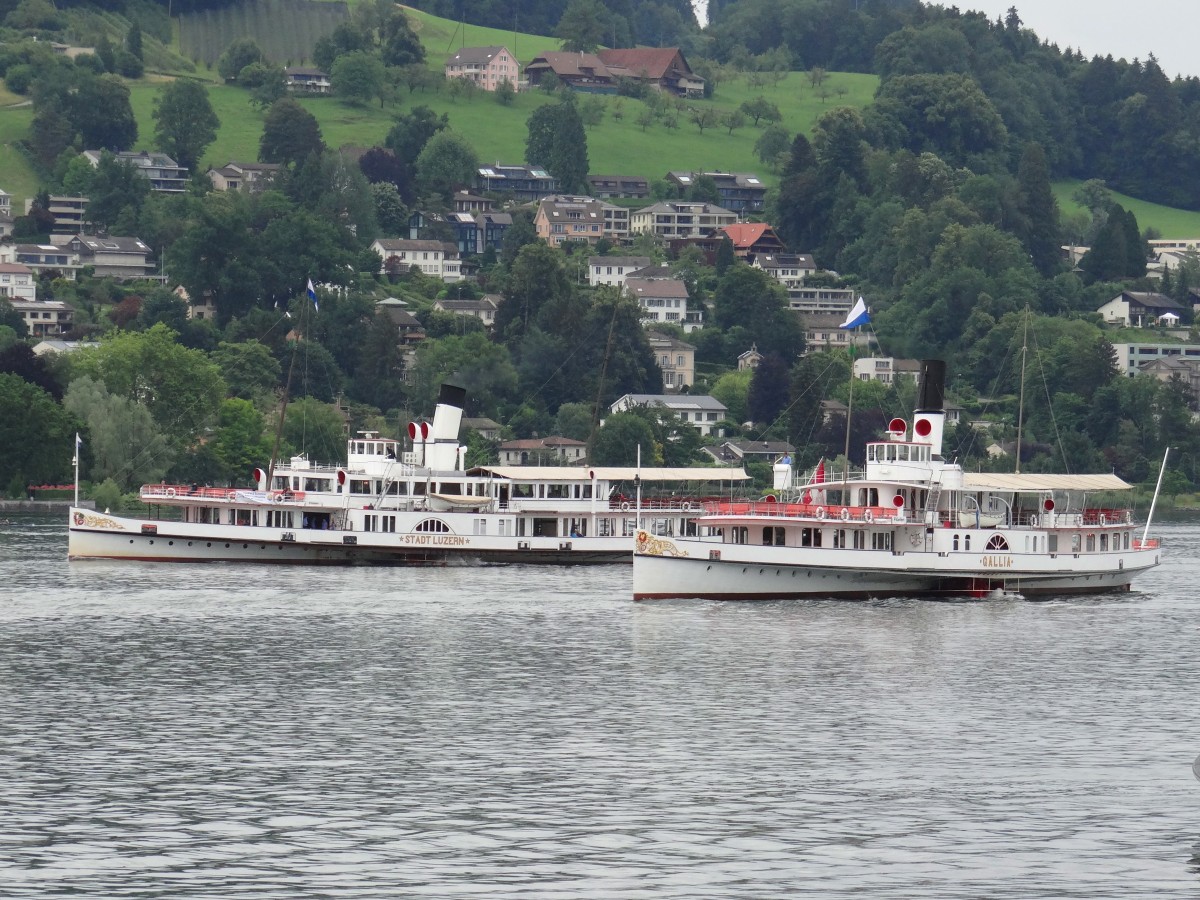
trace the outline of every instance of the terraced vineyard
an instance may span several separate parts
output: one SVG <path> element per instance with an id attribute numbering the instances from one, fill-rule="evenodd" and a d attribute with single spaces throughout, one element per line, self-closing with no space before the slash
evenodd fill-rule
<path id="1" fill-rule="evenodd" d="M 310 59 L 313 47 L 317 39 L 330 33 L 349 16 L 348 4 L 341 2 L 319 2 L 315 0 L 259 0 L 255 2 L 206 10 L 181 16 L 179 40 L 182 55 L 204 65 L 213 66 L 233 40 L 242 37 L 252 37 L 270 60 L 279 65 L 300 64 Z"/>

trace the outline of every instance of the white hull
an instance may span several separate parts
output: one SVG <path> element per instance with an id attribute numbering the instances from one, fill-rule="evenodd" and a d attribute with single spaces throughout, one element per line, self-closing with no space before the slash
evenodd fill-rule
<path id="1" fill-rule="evenodd" d="M 1023 595 L 1085 593 L 1128 590 L 1134 577 L 1159 563 L 1158 548 L 1087 554 L 956 553 L 916 551 L 903 552 L 734 545 L 701 540 L 651 538 L 640 542 L 633 566 L 634 599 L 702 598 L 747 600 L 810 597 L 861 599 L 897 596 L 982 596 L 997 590 L 1019 591 Z"/>
<path id="2" fill-rule="evenodd" d="M 373 533 L 204 524 L 120 517 L 81 509 L 71 509 L 68 551 L 69 559 L 106 559 L 163 562 L 244 562 L 278 564 L 324 564 L 427 565 L 511 563 L 516 562 L 571 565 L 628 562 L 632 556 L 633 537 L 523 537 L 442 533 Z"/>

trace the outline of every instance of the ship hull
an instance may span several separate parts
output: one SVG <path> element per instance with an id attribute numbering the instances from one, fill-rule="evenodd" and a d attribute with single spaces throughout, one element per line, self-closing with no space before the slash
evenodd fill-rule
<path id="1" fill-rule="evenodd" d="M 209 525 L 111 516 L 73 508 L 68 541 L 68 557 L 73 560 L 94 559 L 157 562 L 200 563 L 222 562 L 291 565 L 364 565 L 431 566 L 514 563 L 576 565 L 628 563 L 632 555 L 632 538 L 608 537 L 584 538 L 529 538 L 443 534 L 352 533 L 337 531 L 287 530 L 247 526 Z"/>

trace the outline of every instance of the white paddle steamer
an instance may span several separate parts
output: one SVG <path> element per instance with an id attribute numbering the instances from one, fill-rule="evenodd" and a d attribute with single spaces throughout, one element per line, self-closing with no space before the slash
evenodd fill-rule
<path id="1" fill-rule="evenodd" d="M 349 441 L 346 466 L 316 466 L 303 456 L 254 473 L 254 484 L 243 489 L 163 484 L 143 485 L 139 495 L 147 510 L 144 517 L 121 516 L 74 506 L 69 513 L 69 558 L 74 559 L 113 559 L 170 562 L 232 561 L 262 563 L 432 565 L 486 563 L 595 564 L 631 561 L 635 535 L 640 529 L 667 538 L 681 532 L 703 503 L 749 480 L 742 469 L 532 466 L 484 466 L 466 470 L 458 437 L 465 391 L 445 384 L 431 425 L 410 423 L 411 450 L 406 453 L 401 442 L 367 432 Z"/>
<path id="2" fill-rule="evenodd" d="M 773 599 L 791 597 L 869 597 L 1008 594 L 1037 595 L 1129 590 L 1133 578 L 1160 563 L 1159 541 L 1149 538 L 1149 525 L 1136 527 L 1129 506 L 1112 500 L 1132 487 L 1114 475 L 970 473 L 942 457 L 945 363 L 923 361 L 918 404 L 911 430 L 903 420 L 893 420 L 887 439 L 867 444 L 865 469 L 838 480 L 794 479 L 790 463 L 776 464 L 778 496 L 755 502 L 710 501 L 679 535 L 660 536 L 643 529 L 638 533 L 633 570 L 634 598 Z"/>

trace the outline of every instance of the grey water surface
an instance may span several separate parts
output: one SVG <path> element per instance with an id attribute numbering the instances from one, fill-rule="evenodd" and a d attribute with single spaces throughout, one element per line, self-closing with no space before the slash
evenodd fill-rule
<path id="1" fill-rule="evenodd" d="M 1063 898 L 1200 896 L 1200 789 L 1191 768 L 1200 751 L 1199 524 L 1164 525 L 1167 561 L 1127 594 L 1031 602 L 1018 600 L 633 604 L 628 568 L 329 569 L 65 562 L 65 525 L 49 518 L 18 517 L 0 528 L 0 897 L 194 898 L 764 898 L 768 897 Z"/>

